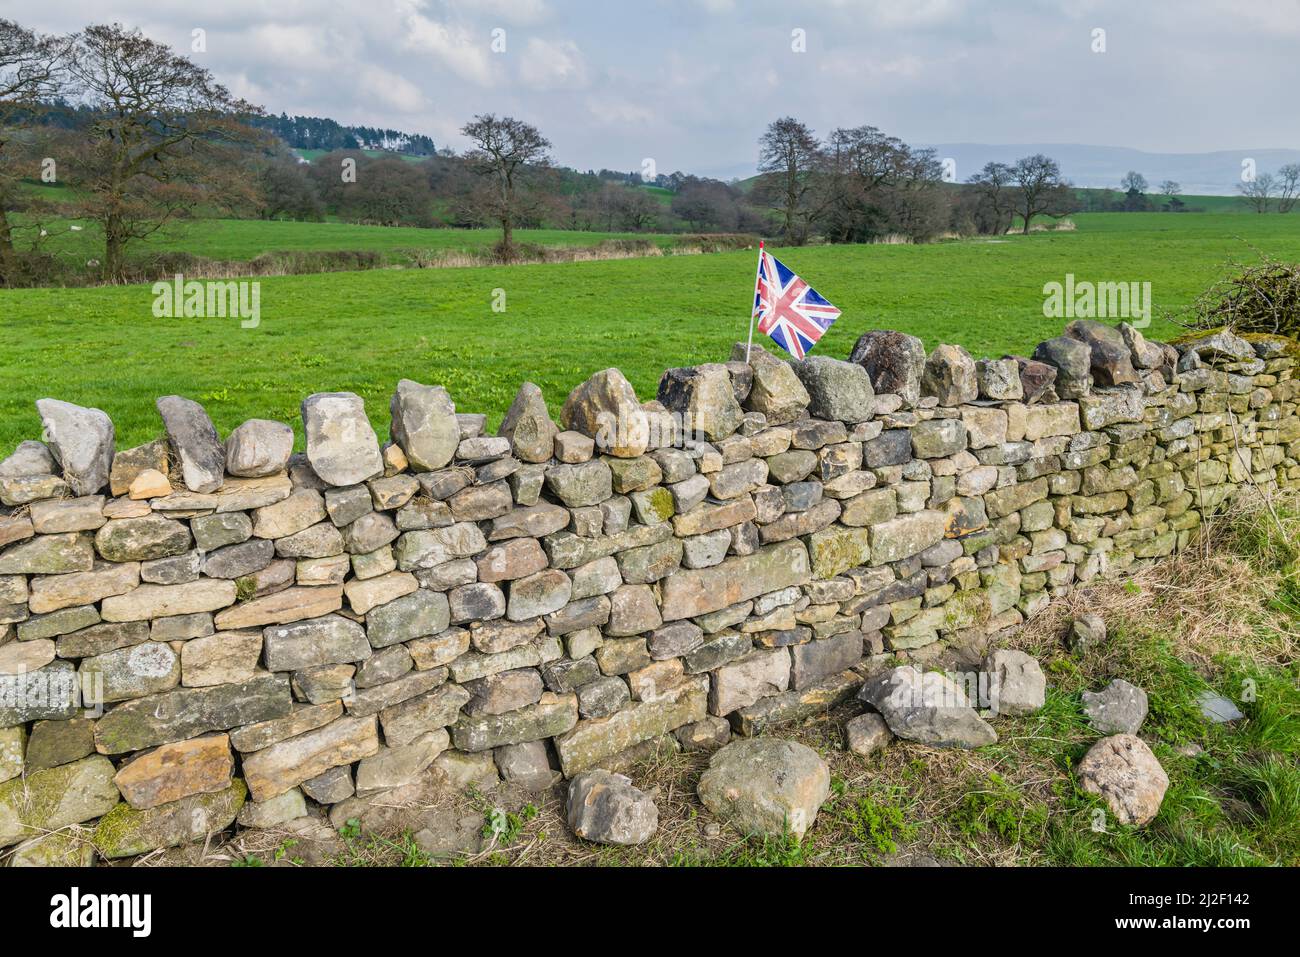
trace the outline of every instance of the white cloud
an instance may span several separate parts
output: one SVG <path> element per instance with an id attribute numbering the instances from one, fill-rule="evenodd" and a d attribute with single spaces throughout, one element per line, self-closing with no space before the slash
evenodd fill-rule
<path id="1" fill-rule="evenodd" d="M 496 78 L 490 59 L 493 55 L 490 50 L 491 35 L 489 28 L 473 33 L 463 25 L 440 22 L 425 15 L 422 0 L 394 0 L 395 11 L 401 19 L 405 34 L 402 45 L 407 50 L 430 55 L 440 64 L 462 78 L 481 86 L 492 86 Z"/>
<path id="2" fill-rule="evenodd" d="M 549 90 L 582 88 L 587 85 L 587 67 L 582 53 L 573 41 L 549 41 L 536 37 L 528 38 L 520 63 L 519 76 L 531 89 L 544 91 Z"/>

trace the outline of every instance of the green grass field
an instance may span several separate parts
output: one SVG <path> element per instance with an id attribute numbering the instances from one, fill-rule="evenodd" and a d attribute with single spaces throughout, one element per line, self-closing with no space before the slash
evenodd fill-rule
<path id="1" fill-rule="evenodd" d="M 155 319 L 150 286 L 0 291 L 0 454 L 41 432 L 33 401 L 47 395 L 104 409 L 114 418 L 122 448 L 151 439 L 160 431 L 153 401 L 159 394 L 180 393 L 203 402 L 223 434 L 250 416 L 279 418 L 297 425 L 300 400 L 314 391 L 353 390 L 364 397 L 380 435 L 387 435 L 387 401 L 399 377 L 447 385 L 461 411 L 486 412 L 495 425 L 525 378 L 540 384 L 556 414 L 570 388 L 594 371 L 611 366 L 623 368 L 643 399 L 651 398 L 663 368 L 725 358 L 730 343 L 745 336 L 754 272 L 752 252 L 528 266 L 382 270 L 261 279 L 261 325 L 245 331 L 234 319 Z M 1042 316 L 1043 284 L 1073 273 L 1078 280 L 1151 282 L 1155 314 L 1181 308 L 1221 274 L 1227 260 L 1252 261 L 1260 251 L 1281 259 L 1300 260 L 1300 220 L 1279 216 L 1128 214 L 1076 215 L 1077 230 L 913 246 L 848 246 L 774 250 L 844 312 L 816 352 L 842 358 L 866 328 L 896 328 L 921 336 L 929 348 L 941 341 L 961 343 L 978 356 L 1025 350 L 1059 330 L 1062 322 Z M 209 249 L 256 251 L 243 231 L 267 224 L 210 224 Z M 1157 317 L 1148 331 L 1157 338 L 1173 334 L 1176 327 Z M 506 291 L 506 312 L 491 310 L 495 289 Z M 304 236 L 326 229 L 365 229 L 305 224 Z M 573 242 L 595 235 L 564 233 Z"/>
<path id="2" fill-rule="evenodd" d="M 217 219 L 176 220 L 146 242 L 133 243 L 128 250 L 132 259 L 163 252 L 182 251 L 215 260 L 248 261 L 267 251 L 310 251 L 377 250 L 394 264 L 410 262 L 414 254 L 483 250 L 496 243 L 500 235 L 498 230 L 370 226 L 335 222 L 303 222 Z M 551 229 L 524 229 L 516 231 L 516 241 L 540 245 L 582 247 L 596 245 L 607 239 L 645 239 L 667 248 L 677 240 L 669 234 L 591 232 Z M 83 261 L 102 254 L 101 231 L 92 223 L 72 220 L 68 225 L 81 225 L 80 231 L 68 231 L 49 237 L 44 248 L 49 252 Z"/>

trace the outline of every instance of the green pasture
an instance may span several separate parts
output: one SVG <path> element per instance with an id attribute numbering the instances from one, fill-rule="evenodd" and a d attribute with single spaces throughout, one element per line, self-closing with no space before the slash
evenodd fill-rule
<path id="1" fill-rule="evenodd" d="M 203 402 L 223 434 L 251 416 L 297 421 L 300 399 L 315 391 L 350 390 L 363 396 L 379 433 L 387 435 L 387 401 L 399 377 L 447 385 L 461 411 L 487 412 L 494 426 L 524 379 L 540 384 L 556 415 L 568 391 L 591 372 L 614 365 L 624 370 L 643 399 L 652 397 L 663 368 L 725 358 L 730 343 L 745 336 L 755 274 L 751 251 L 531 266 L 377 270 L 261 279 L 261 325 L 243 330 L 236 319 L 155 319 L 150 286 L 0 291 L 0 455 L 41 431 L 33 400 L 49 395 L 106 410 L 117 424 L 120 447 L 153 439 L 160 425 L 152 403 L 159 394 L 180 393 Z M 1073 273 L 1078 281 L 1151 282 L 1154 319 L 1148 332 L 1159 339 L 1177 331 L 1163 314 L 1184 307 L 1233 261 L 1252 262 L 1261 252 L 1283 259 L 1300 259 L 1300 219 L 1278 216 L 1131 214 L 1075 215 L 1078 229 L 920 245 L 829 246 L 773 250 L 844 312 L 816 352 L 843 358 L 866 328 L 895 328 L 921 336 L 929 347 L 941 341 L 961 343 L 978 356 L 1025 350 L 1059 331 L 1062 321 L 1043 317 L 1043 285 Z M 307 242 L 335 228 L 342 237 L 367 227 L 216 222 L 191 224 L 190 250 L 207 255 L 254 254 L 258 229 L 292 227 Z M 595 241 L 597 234 L 562 233 L 567 242 Z"/>

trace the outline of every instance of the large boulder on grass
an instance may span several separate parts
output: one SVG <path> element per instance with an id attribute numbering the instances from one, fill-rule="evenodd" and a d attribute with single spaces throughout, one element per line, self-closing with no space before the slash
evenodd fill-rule
<path id="1" fill-rule="evenodd" d="M 643 843 L 652 837 L 658 827 L 658 811 L 652 799 L 634 786 L 626 776 L 603 770 L 593 770 L 581 774 L 573 779 L 568 788 L 566 806 L 568 825 L 579 838 L 596 843 L 615 845 L 634 845 Z"/>
<path id="2" fill-rule="evenodd" d="M 963 689 L 945 675 L 937 672 L 922 672 L 910 665 L 895 668 L 872 677 L 863 686 L 858 697 L 879 712 L 895 735 L 904 739 L 935 746 L 970 749 L 997 742 L 997 735 L 993 728 L 976 713 Z"/>
<path id="3" fill-rule="evenodd" d="M 1142 825 L 1153 819 L 1158 812 L 1169 784 L 1168 776 L 1146 743 L 1132 734 L 1118 734 L 1100 740 L 1087 752 L 1077 768 L 1078 779 L 1084 791 L 1102 797 L 1116 818 L 1123 824 Z"/>
<path id="4" fill-rule="evenodd" d="M 796 742 L 769 738 L 757 738 L 734 742 L 715 752 L 698 785 L 698 796 L 709 810 L 744 834 L 778 837 L 788 834 L 799 840 L 814 823 L 820 808 L 829 795 L 830 777 L 828 766 L 811 748 Z"/>

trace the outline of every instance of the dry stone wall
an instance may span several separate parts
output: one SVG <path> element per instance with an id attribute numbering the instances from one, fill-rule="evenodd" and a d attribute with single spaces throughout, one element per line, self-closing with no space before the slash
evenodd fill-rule
<path id="1" fill-rule="evenodd" d="M 68 858 L 58 829 L 85 824 L 99 854 L 114 859 L 202 838 L 233 823 L 275 825 L 324 804 L 338 824 L 365 801 L 440 769 L 455 777 L 496 774 L 531 788 L 596 767 L 616 769 L 652 747 L 706 749 L 824 709 L 850 696 L 885 662 L 930 662 L 945 648 L 976 650 L 1079 584 L 1161 558 L 1186 545 L 1204 517 L 1247 483 L 1269 488 L 1300 484 L 1300 423 L 1293 342 L 1217 333 L 1175 346 L 1147 342 L 1136 329 L 1078 321 L 1029 356 L 974 361 L 963 349 L 878 330 L 863 334 L 847 362 L 819 355 L 793 364 L 739 344 L 728 361 L 665 372 L 655 401 L 642 402 L 618 370 L 598 372 L 569 395 L 557 427 L 535 385 L 525 383 L 496 436 L 484 434 L 484 416 L 458 413 L 445 389 L 403 379 L 390 402 L 392 442 L 382 446 L 355 394 L 314 394 L 301 406 L 307 452 L 295 455 L 289 425 L 253 419 L 222 440 L 201 406 L 177 395 L 159 399 L 160 439 L 118 452 L 108 415 L 51 398 L 38 401 L 44 441 L 25 442 L 0 464 L 0 839 L 19 864 Z"/>

